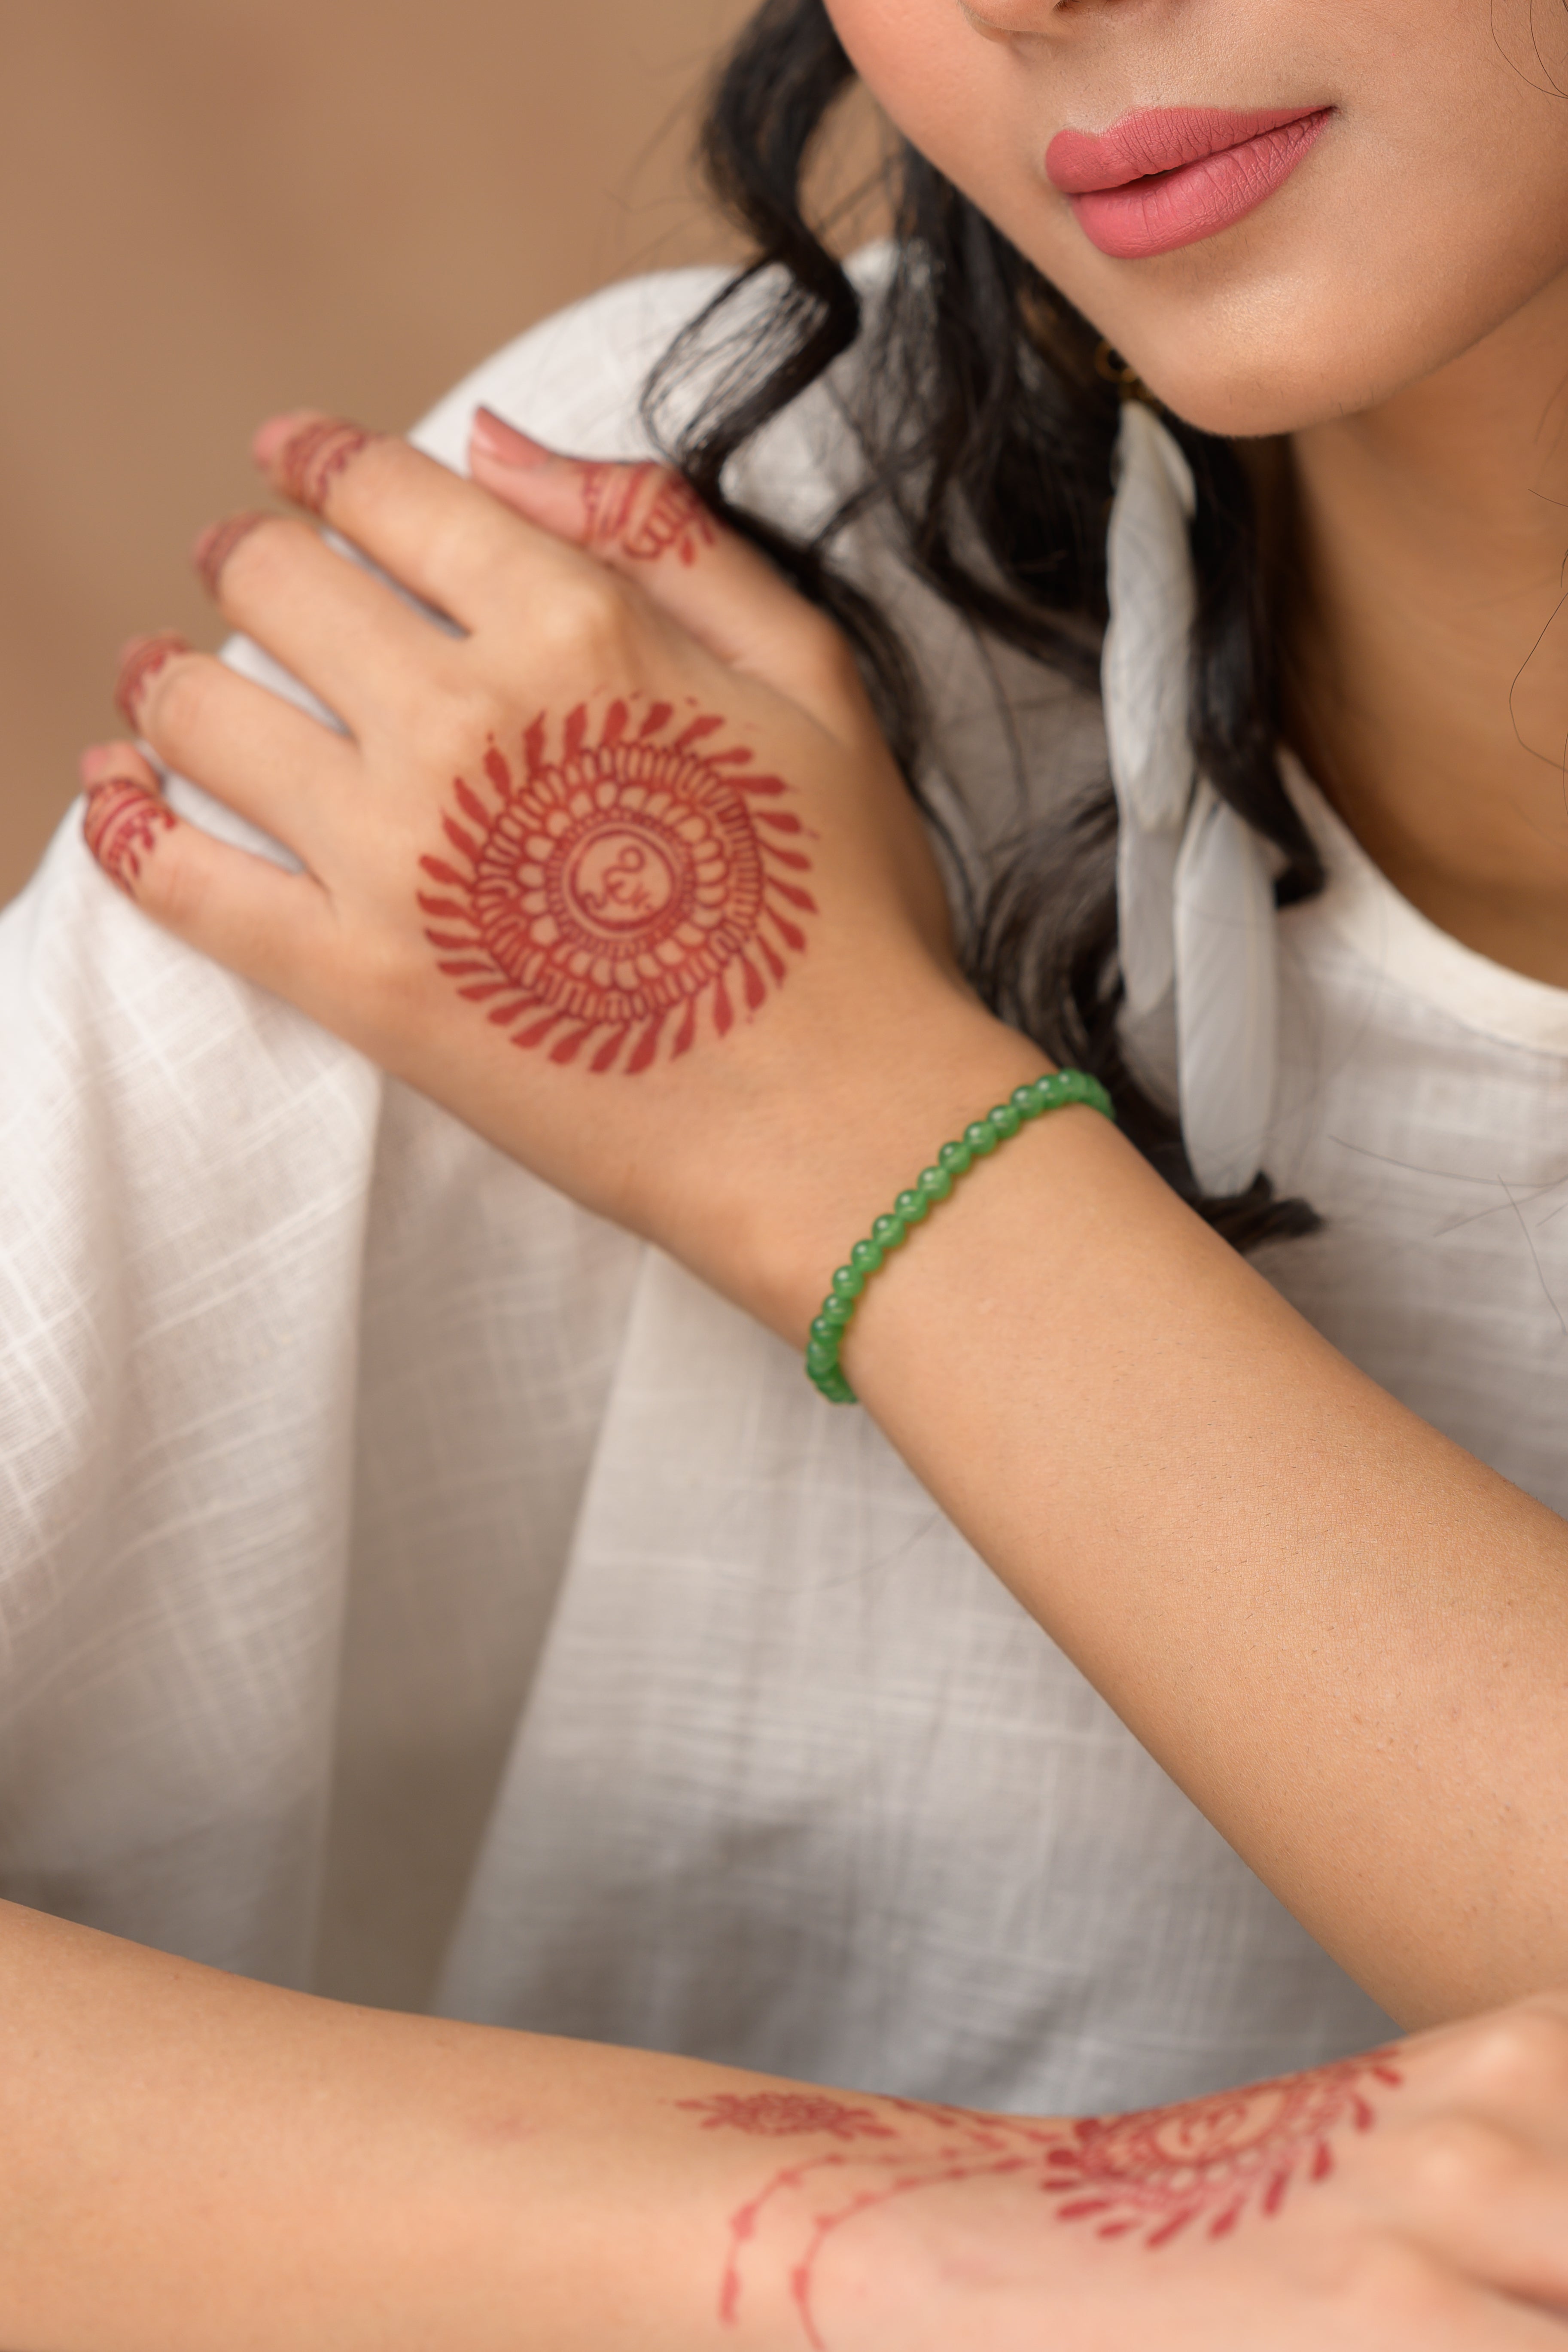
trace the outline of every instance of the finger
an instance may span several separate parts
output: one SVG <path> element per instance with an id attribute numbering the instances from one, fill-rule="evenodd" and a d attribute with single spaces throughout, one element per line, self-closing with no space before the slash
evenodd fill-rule
<path id="1" fill-rule="evenodd" d="M 197 653 L 175 632 L 132 641 L 122 654 L 114 698 L 128 724 L 166 763 L 310 861 L 310 846 L 331 802 L 358 775 L 358 753 L 345 738 L 208 655 Z"/>
<path id="2" fill-rule="evenodd" d="M 270 861 L 221 842 L 178 817 L 163 797 L 151 767 L 132 746 L 97 746 L 83 756 L 81 772 L 87 793 L 82 826 L 86 845 L 107 877 L 160 926 L 240 975 L 298 1001 L 295 976 L 319 967 L 332 928 L 326 896 L 310 876 L 288 874 Z"/>
<path id="3" fill-rule="evenodd" d="M 486 408 L 476 415 L 469 448 L 474 478 L 525 519 L 586 551 L 638 584 L 656 604 L 721 659 L 789 693 L 830 724 L 862 716 L 865 700 L 844 638 L 827 619 L 798 595 L 757 549 L 716 520 L 679 472 L 655 462 L 613 463 L 563 456 L 533 440 Z"/>
<path id="4" fill-rule="evenodd" d="M 378 727 L 402 733 L 412 717 L 414 700 L 434 678 L 455 677 L 459 659 L 456 642 L 368 570 L 327 543 L 317 530 L 296 520 L 261 512 L 231 517 L 202 532 L 192 552 L 196 568 L 226 618 L 258 643 L 307 687 L 361 740 Z"/>
<path id="5" fill-rule="evenodd" d="M 515 616 L 520 568 L 531 552 L 536 575 L 559 577 L 565 553 L 544 533 L 529 530 L 485 492 L 395 436 L 375 435 L 340 420 L 300 413 L 270 420 L 255 436 L 253 454 L 278 490 L 331 523 L 422 599 L 471 631 L 503 604 Z"/>

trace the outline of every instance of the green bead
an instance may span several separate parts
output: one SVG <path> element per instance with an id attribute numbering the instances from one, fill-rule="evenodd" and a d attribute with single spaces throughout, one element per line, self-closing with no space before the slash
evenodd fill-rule
<path id="1" fill-rule="evenodd" d="M 848 1263 L 834 1271 L 829 1293 L 812 1322 L 805 1369 L 823 1397 L 833 1403 L 854 1404 L 858 1401 L 837 1360 L 843 1337 L 868 1277 L 882 1266 L 887 1253 L 901 1244 L 912 1226 L 922 1221 L 934 1202 L 945 1199 L 976 1158 L 987 1156 L 1028 1121 L 1073 1102 L 1089 1106 L 1114 1120 L 1116 1111 L 1103 1086 L 1089 1073 L 1068 1070 L 1046 1075 L 1014 1090 L 1008 1100 L 966 1128 L 961 1139 L 943 1143 L 933 1164 L 921 1171 L 913 1187 L 899 1194 L 892 1213 L 875 1219 L 869 1237 L 855 1243 Z"/>
<path id="2" fill-rule="evenodd" d="M 1031 1091 L 1038 1097 L 1042 1110 L 1049 1110 L 1073 1104 L 1083 1104 L 1115 1122 L 1116 1113 L 1110 1096 L 1102 1085 L 1089 1073 L 1077 1070 L 1064 1070 L 1044 1076 L 1035 1082 L 1032 1089 L 1018 1089 L 1013 1099 L 1017 1102 L 1025 1092 Z"/>

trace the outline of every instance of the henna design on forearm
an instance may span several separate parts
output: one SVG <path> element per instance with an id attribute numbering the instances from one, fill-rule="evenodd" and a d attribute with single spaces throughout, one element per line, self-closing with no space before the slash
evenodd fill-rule
<path id="1" fill-rule="evenodd" d="M 323 417 L 312 420 L 289 438 L 279 453 L 274 467 L 278 486 L 286 496 L 312 513 L 322 516 L 331 487 L 354 459 L 379 436 L 344 420 Z"/>
<path id="2" fill-rule="evenodd" d="M 171 658 L 192 651 L 189 642 L 178 632 L 163 631 L 131 641 L 122 653 L 113 692 L 115 705 L 132 730 L 139 726 L 138 707 L 148 685 Z"/>
<path id="3" fill-rule="evenodd" d="M 582 481 L 586 545 L 591 549 L 616 549 L 632 562 L 656 562 L 673 550 L 684 566 L 695 564 L 702 550 L 716 543 L 716 531 L 710 515 L 690 486 L 670 468 L 650 462 L 633 466 L 593 462 L 584 468 Z"/>
<path id="4" fill-rule="evenodd" d="M 195 545 L 195 562 L 198 576 L 209 595 L 217 600 L 225 569 L 237 547 L 260 525 L 278 519 L 265 510 L 247 510 L 223 520 L 204 532 Z"/>
<path id="5" fill-rule="evenodd" d="M 685 2100 L 675 2103 L 681 2109 L 704 2115 L 703 2130 L 731 2128 L 754 2137 L 780 2137 L 817 2131 L 840 2141 L 894 2138 L 895 2127 L 879 2120 L 871 2108 L 853 2105 L 819 2093 L 775 2094 L 721 2095 L 706 2100 Z"/>
<path id="6" fill-rule="evenodd" d="M 784 2167 L 732 2214 L 718 2304 L 721 2321 L 739 2321 L 743 2264 L 781 2266 L 806 2341 L 816 2352 L 826 2352 L 816 2299 L 821 2257 L 837 2233 L 867 2213 L 901 2197 L 985 2178 L 1018 2178 L 1052 2200 L 1058 2221 L 1089 2226 L 1101 2240 L 1128 2240 L 1158 2251 L 1184 2234 L 1223 2240 L 1247 2217 L 1277 2217 L 1293 2185 L 1321 2182 L 1334 2170 L 1333 2137 L 1345 2130 L 1369 2131 L 1376 2122 L 1373 2088 L 1398 2089 L 1404 2079 L 1391 2051 L 1379 2052 L 1174 2105 L 1061 2125 L 892 2099 L 855 2106 L 826 2095 L 771 2093 L 675 2103 L 704 2116 L 703 2130 L 730 2129 L 757 2137 L 826 2137 L 838 2144 Z"/>
<path id="7" fill-rule="evenodd" d="M 109 778 L 89 789 L 82 829 L 88 848 L 108 877 L 128 897 L 133 896 L 132 884 L 141 877 L 142 858 L 154 849 L 161 835 L 174 829 L 178 820 L 162 799 L 131 779 Z"/>
<path id="8" fill-rule="evenodd" d="M 809 892 L 791 877 L 809 870 L 800 818 L 778 804 L 789 789 L 777 775 L 751 773 L 751 750 L 715 743 L 725 721 L 654 703 L 636 726 L 627 701 L 612 701 L 592 743 L 585 704 L 567 715 L 553 749 L 543 716 L 524 735 L 521 774 L 492 743 L 485 759 L 483 792 L 458 776 L 443 825 L 449 855 L 421 857 L 422 873 L 437 889 L 418 894 L 440 971 L 520 1048 L 546 1048 L 552 1062 L 633 1075 L 687 1053 L 704 1031 L 722 1038 L 741 1014 L 758 1012 L 808 942 L 797 917 L 817 912 Z"/>

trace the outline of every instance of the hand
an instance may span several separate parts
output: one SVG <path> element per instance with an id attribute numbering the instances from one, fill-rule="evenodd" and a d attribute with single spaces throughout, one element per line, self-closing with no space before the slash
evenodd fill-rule
<path id="1" fill-rule="evenodd" d="M 813 2094 L 688 2101 L 704 2131 L 758 2139 L 755 2189 L 735 2210 L 721 2260 L 718 2305 L 743 2341 L 786 2341 L 792 2304 L 798 2344 L 824 2352 L 944 2352 L 973 2346 L 994 2352 L 1500 2352 L 1563 2344 L 1568 2315 L 1568 1999 L 1555 1995 L 1310 2073 L 1147 2113 L 1067 2123 Z"/>
<path id="2" fill-rule="evenodd" d="M 153 751 L 293 850 L 304 870 L 291 876 L 176 820 L 144 761 L 122 746 L 89 754 L 87 839 L 105 868 L 155 921 L 296 1005 L 593 1208 L 654 1237 L 798 1334 L 847 1240 L 929 1154 L 949 1119 L 973 1117 L 989 1053 L 1001 1092 L 1038 1071 L 1039 1056 L 989 1020 L 957 981 L 939 882 L 921 829 L 839 635 L 665 470 L 561 460 L 495 425 L 476 437 L 476 467 L 512 507 L 392 439 L 319 418 L 286 418 L 263 430 L 258 453 L 279 488 L 325 519 L 463 634 L 416 610 L 300 520 L 242 516 L 205 537 L 197 559 L 221 610 L 316 693 L 348 730 L 339 734 L 169 636 L 131 647 L 121 682 L 121 706 Z M 827 1138 L 855 1138 L 868 1091 L 896 1099 L 900 1071 L 910 1140 L 888 1142 L 860 1200 L 836 1168 L 800 1297 L 767 1296 L 760 1203 L 807 1216 Z M 944 1055 L 956 1072 L 945 1095 L 931 1082 Z"/>

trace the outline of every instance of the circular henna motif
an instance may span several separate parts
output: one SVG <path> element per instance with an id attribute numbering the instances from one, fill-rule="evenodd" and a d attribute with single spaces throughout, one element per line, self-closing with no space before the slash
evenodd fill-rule
<path id="1" fill-rule="evenodd" d="M 594 744 L 581 707 L 565 720 L 560 756 L 549 759 L 544 721 L 529 730 L 520 775 L 493 749 L 485 761 L 489 800 L 459 779 L 444 832 L 464 864 L 426 856 L 422 869 L 448 895 L 420 894 L 442 970 L 522 1047 L 546 1046 L 556 1062 L 573 1062 L 592 1041 L 591 1067 L 637 1072 L 650 1066 L 668 1039 L 667 1059 L 690 1049 L 704 1019 L 722 1036 L 742 1007 L 754 1012 L 785 975 L 784 955 L 803 951 L 806 941 L 795 915 L 816 910 L 794 875 L 809 869 L 804 853 L 785 844 L 802 832 L 798 818 L 773 805 L 787 790 L 779 777 L 751 775 L 749 751 L 711 747 L 722 722 L 704 717 L 680 723 L 668 705 L 655 705 L 634 735 L 626 705 L 614 703 Z"/>
<path id="2" fill-rule="evenodd" d="M 574 922 L 585 933 L 596 930 L 612 944 L 634 935 L 651 938 L 661 916 L 690 907 L 697 897 L 691 856 L 683 845 L 653 824 L 621 822 L 589 826 L 552 877 L 565 920 Z"/>

